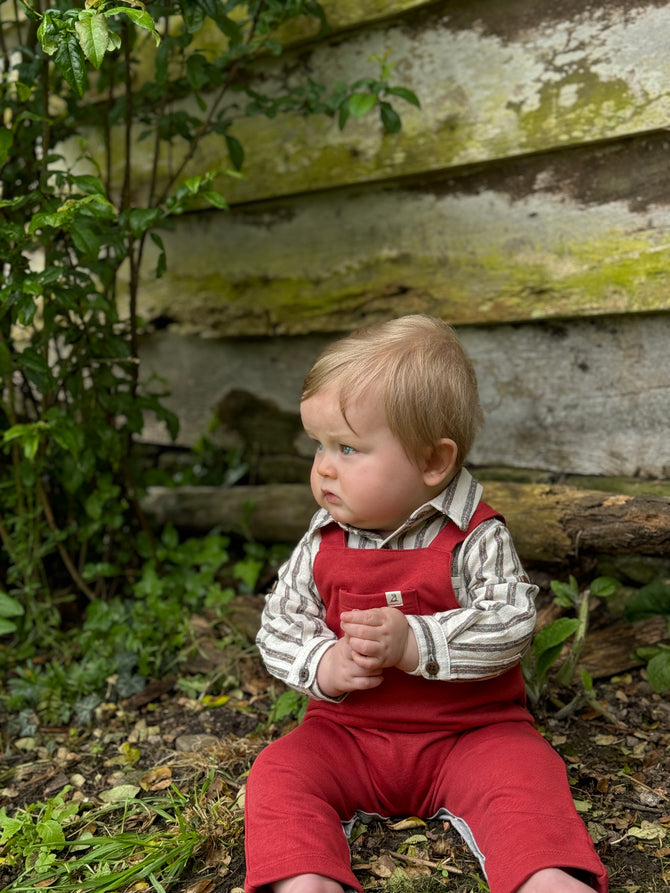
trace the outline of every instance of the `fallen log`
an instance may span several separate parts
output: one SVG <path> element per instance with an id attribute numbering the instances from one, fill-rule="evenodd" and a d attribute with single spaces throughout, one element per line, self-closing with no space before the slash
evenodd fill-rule
<path id="1" fill-rule="evenodd" d="M 560 485 L 485 481 L 483 498 L 504 515 L 523 561 L 557 563 L 586 554 L 638 554 L 648 556 L 670 555 L 670 497 L 650 495 L 624 495 Z M 179 527 L 205 532 L 216 527 L 249 535 L 261 542 L 296 542 L 303 533 L 315 509 L 315 504 L 308 486 L 301 484 L 270 484 L 227 488 L 183 486 L 175 489 L 151 487 L 143 502 L 144 510 L 159 524 L 170 522 Z"/>

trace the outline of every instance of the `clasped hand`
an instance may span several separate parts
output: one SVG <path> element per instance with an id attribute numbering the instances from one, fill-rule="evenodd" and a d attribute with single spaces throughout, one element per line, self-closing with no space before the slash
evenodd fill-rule
<path id="1" fill-rule="evenodd" d="M 340 619 L 343 636 L 324 655 L 319 664 L 317 679 L 321 692 L 330 697 L 337 697 L 350 691 L 372 689 L 382 683 L 382 670 L 388 667 L 396 667 L 409 673 L 418 665 L 418 650 L 413 632 L 404 614 L 396 608 L 384 607 L 364 610 L 353 610 L 342 613 Z"/>

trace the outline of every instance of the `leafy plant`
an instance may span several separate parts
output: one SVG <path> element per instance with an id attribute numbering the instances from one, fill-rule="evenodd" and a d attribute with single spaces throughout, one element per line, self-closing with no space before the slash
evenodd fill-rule
<path id="1" fill-rule="evenodd" d="M 246 557 L 237 560 L 229 552 L 229 538 L 216 533 L 180 542 L 176 531 L 169 524 L 153 549 L 142 535 L 137 539 L 138 554 L 145 559 L 137 578 L 127 594 L 92 601 L 81 625 L 60 636 L 58 654 L 54 659 L 39 664 L 29 660 L 14 669 L 8 680 L 6 701 L 9 712 L 35 711 L 46 724 L 64 724 L 74 717 L 81 722 L 88 722 L 105 693 L 108 698 L 127 698 L 143 688 L 148 678 L 161 678 L 175 671 L 182 651 L 192 640 L 191 616 L 202 612 L 214 620 L 225 618 L 227 607 L 239 591 L 251 591 L 265 562 L 272 559 L 273 551 L 255 544 L 245 544 Z M 234 585 L 222 585 L 221 574 L 228 574 Z M 89 573 L 104 574 L 104 568 L 95 567 Z"/>
<path id="2" fill-rule="evenodd" d="M 217 844 L 220 858 L 240 840 L 243 814 L 237 804 L 223 805 L 203 803 L 207 787 L 187 797 L 174 789 L 166 797 L 128 798 L 119 803 L 86 810 L 82 803 L 65 802 L 68 787 L 54 799 L 30 805 L 13 817 L 0 807 L 0 853 L 4 863 L 20 867 L 20 873 L 4 890 L 10 893 L 48 888 L 59 893 L 108 893 L 134 888 L 164 890 L 179 878 L 192 858 Z M 151 830 L 136 830 L 138 824 Z"/>
<path id="3" fill-rule="evenodd" d="M 276 723 L 288 718 L 293 719 L 299 722 L 303 720 L 307 706 L 308 698 L 290 689 L 283 692 L 274 700 L 268 716 L 268 724 Z"/>
<path id="4" fill-rule="evenodd" d="M 593 580 L 588 588 L 581 591 L 575 577 L 571 574 L 567 582 L 552 581 L 551 586 L 554 596 L 554 603 L 569 611 L 574 616 L 563 616 L 551 622 L 538 631 L 534 639 L 532 649 L 523 659 L 522 665 L 528 697 L 531 704 L 537 705 L 545 695 L 550 679 L 560 686 L 569 687 L 573 682 L 588 630 L 591 597 L 607 598 L 615 594 L 621 586 L 617 581 L 608 577 L 599 577 Z M 587 671 L 581 670 L 580 675 L 582 691 L 564 710 L 569 712 L 577 707 L 580 702 L 593 700 L 593 682 Z"/>
<path id="5" fill-rule="evenodd" d="M 166 634 L 173 594 L 182 608 L 192 597 L 195 580 L 178 562 L 166 578 L 160 569 L 165 540 L 157 542 L 141 510 L 141 497 L 151 477 L 138 442 L 146 413 L 154 413 L 174 439 L 178 429 L 177 417 L 165 408 L 160 388 L 140 381 L 138 293 L 148 239 L 159 249 L 154 276 L 163 276 L 168 265 L 161 234 L 173 226 L 175 218 L 204 203 L 221 210 L 228 207 L 220 186 L 244 167 L 244 147 L 234 134 L 235 116 L 244 113 L 274 115 L 286 110 L 329 115 L 341 123 L 377 108 L 383 128 L 394 133 L 402 124 L 391 102 L 419 103 L 413 92 L 390 82 L 392 68 L 386 58 L 375 60 L 380 75 L 326 87 L 312 80 L 271 99 L 250 86 L 249 68 L 261 57 L 284 52 L 279 29 L 300 16 L 316 18 L 323 33 L 327 27 L 322 7 L 314 0 L 221 0 L 158 0 L 147 9 L 139 0 L 101 0 L 52 9 L 30 0 L 20 6 L 2 3 L 0 169 L 0 256 L 2 263 L 0 314 L 0 635 L 12 635 L 26 657 L 55 644 L 65 607 L 71 620 L 90 606 L 89 627 L 114 638 L 125 621 L 130 623 L 131 638 L 156 610 L 158 629 L 150 658 L 148 644 L 134 643 L 139 668 L 158 665 L 160 654 L 178 645 L 182 633 Z M 188 168 L 204 137 L 219 137 L 225 163 L 195 175 Z M 151 148 L 149 177 L 133 165 L 137 131 Z M 161 171 L 160 149 L 178 145 L 182 159 L 168 174 Z M 221 36 L 219 51 L 202 50 L 201 35 L 209 25 Z M 138 600 L 130 613 L 126 599 Z"/>
<path id="6" fill-rule="evenodd" d="M 670 584 L 659 579 L 644 586 L 626 602 L 626 617 L 632 621 L 643 619 L 658 615 L 667 617 L 670 630 Z M 639 658 L 647 663 L 647 677 L 649 682 L 656 691 L 661 692 L 670 690 L 670 645 L 664 642 L 658 644 L 637 649 L 636 654 Z"/>

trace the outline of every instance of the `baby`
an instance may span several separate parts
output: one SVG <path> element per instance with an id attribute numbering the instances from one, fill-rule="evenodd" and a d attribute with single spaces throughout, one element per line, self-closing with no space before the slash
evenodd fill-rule
<path id="1" fill-rule="evenodd" d="M 264 749 L 252 767 L 246 792 L 246 893 L 338 893 L 363 890 L 352 870 L 346 834 L 356 820 L 407 814 L 448 820 L 477 856 L 492 893 L 581 893 L 607 890 L 607 875 L 573 803 L 563 762 L 537 731 L 526 708 L 520 661 L 533 638 L 535 588 L 525 575 L 503 518 L 481 500 L 482 488 L 463 466 L 481 420 L 475 372 L 452 328 L 438 319 L 414 314 L 360 330 L 326 348 L 307 376 L 301 400 L 302 422 L 316 449 L 310 484 L 319 509 L 268 596 L 257 641 L 269 672 L 310 699 L 303 724 Z"/>

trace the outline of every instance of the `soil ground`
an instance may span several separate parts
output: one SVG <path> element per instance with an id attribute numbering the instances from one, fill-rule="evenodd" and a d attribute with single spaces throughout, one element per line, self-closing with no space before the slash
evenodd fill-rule
<path id="1" fill-rule="evenodd" d="M 288 731 L 296 720 L 269 721 L 282 688 L 269 679 L 252 648 L 227 649 L 225 669 L 234 683 L 226 695 L 217 697 L 188 697 L 174 679 L 161 680 L 127 702 L 102 704 L 97 710 L 95 721 L 83 729 L 37 727 L 31 734 L 19 736 L 10 716 L 5 718 L 0 765 L 0 803 L 15 816 L 31 803 L 43 802 L 65 790 L 65 798 L 98 805 L 102 794 L 121 785 L 136 785 L 140 797 L 169 787 L 187 793 L 201 787 L 208 802 L 224 811 L 227 819 L 218 844 L 196 862 L 174 888 L 183 893 L 238 893 L 244 878 L 243 836 L 240 800 L 246 773 L 257 753 L 271 740 Z M 595 682 L 596 703 L 560 720 L 550 705 L 536 713 L 538 727 L 566 761 L 574 798 L 610 874 L 611 893 L 657 893 L 670 887 L 670 701 L 650 688 L 640 667 Z M 449 824 L 403 818 L 356 827 L 352 848 L 353 867 L 365 890 L 469 893 L 486 890 L 476 862 Z M 188 671 L 203 673 L 211 663 L 214 640 L 203 639 Z M 0 857 L 0 890 L 13 880 L 18 870 L 4 867 Z"/>

